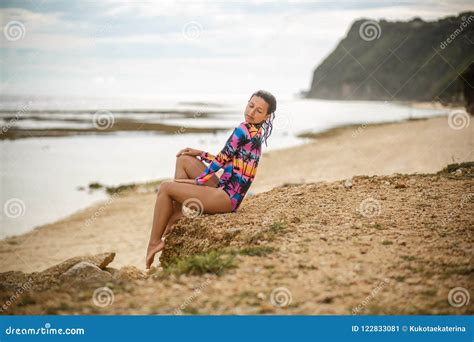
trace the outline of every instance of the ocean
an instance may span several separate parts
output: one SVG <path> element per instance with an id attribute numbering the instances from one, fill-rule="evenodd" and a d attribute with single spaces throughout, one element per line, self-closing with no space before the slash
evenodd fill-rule
<path id="1" fill-rule="evenodd" d="M 99 130 L 94 134 L 53 137 L 32 137 L 14 140 L 0 140 L 1 182 L 1 197 L 0 238 L 25 233 L 38 226 L 58 220 L 108 197 L 103 191 L 87 192 L 88 184 L 95 182 L 110 186 L 172 177 L 174 173 L 175 155 L 182 148 L 191 147 L 216 153 L 222 148 L 233 128 L 243 121 L 243 112 L 248 98 L 243 95 L 223 96 L 199 95 L 192 96 L 164 96 L 153 98 L 101 98 L 87 99 L 2 96 L 0 108 L 0 124 L 5 130 L 13 126 L 25 129 L 80 128 L 93 128 L 93 115 L 99 111 L 111 113 L 115 120 L 128 119 L 140 122 L 178 126 L 185 129 L 170 132 L 130 131 L 105 134 Z M 320 132 L 340 125 L 402 121 L 411 118 L 421 118 L 447 114 L 448 109 L 421 109 L 398 103 L 382 102 L 314 100 L 289 97 L 279 98 L 273 133 L 263 151 L 263 159 L 266 150 L 280 149 L 305 143 L 307 139 L 297 137 L 301 132 Z M 186 133 L 186 127 L 217 127 L 226 129 L 217 133 Z"/>

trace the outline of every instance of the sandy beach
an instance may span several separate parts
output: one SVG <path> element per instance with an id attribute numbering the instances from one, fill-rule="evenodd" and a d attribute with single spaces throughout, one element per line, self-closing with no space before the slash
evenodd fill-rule
<path id="1" fill-rule="evenodd" d="M 449 304 L 452 287 L 468 289 L 473 270 L 470 258 L 472 243 L 473 173 L 474 130 L 472 124 L 455 130 L 448 124 L 448 116 L 378 125 L 345 127 L 314 135 L 313 141 L 304 145 L 265 154 L 254 185 L 238 212 L 181 219 L 168 237 L 161 259 L 163 270 L 155 268 L 151 274 L 144 274 L 144 260 L 158 181 L 121 188 L 108 199 L 57 222 L 37 228 L 29 233 L 0 241 L 0 298 L 6 303 L 0 312 L 10 314 L 366 314 L 469 314 L 474 312 L 472 304 L 458 307 Z M 107 305 L 97 305 L 96 291 L 104 288 Z M 283 305 L 274 302 L 276 297 L 284 301 Z"/>
<path id="2" fill-rule="evenodd" d="M 437 117 L 432 119 L 408 121 L 397 123 L 355 126 L 335 129 L 315 136 L 313 141 L 301 146 L 264 153 L 256 179 L 250 190 L 251 195 L 260 193 L 281 185 L 325 181 L 343 180 L 359 175 L 390 175 L 396 173 L 427 173 L 439 171 L 448 164 L 474 160 L 474 124 L 458 130 L 450 128 L 447 117 Z M 155 197 L 154 190 L 156 185 L 151 187 L 140 187 L 134 191 L 123 191 L 98 204 L 77 212 L 70 216 L 57 222 L 39 227 L 26 234 L 5 239 L 0 242 L 0 273 L 11 270 L 29 272 L 36 272 L 61 262 L 73 256 L 99 253 L 112 250 L 118 253 L 113 266 L 133 265 L 141 269 L 144 267 L 144 257 L 150 230 Z M 241 207 L 246 208 L 246 200 Z"/>

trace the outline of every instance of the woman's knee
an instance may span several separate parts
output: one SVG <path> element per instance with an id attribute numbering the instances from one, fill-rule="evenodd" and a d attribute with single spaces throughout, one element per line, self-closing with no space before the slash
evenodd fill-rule
<path id="1" fill-rule="evenodd" d="M 160 184 L 158 192 L 158 195 L 162 193 L 169 193 L 170 187 L 172 186 L 173 182 L 171 181 L 165 181 Z"/>
<path id="2" fill-rule="evenodd" d="M 195 159 L 195 157 L 187 155 L 180 155 L 179 157 L 178 155 L 176 162 L 176 166 L 184 166 L 192 162 L 192 159 Z"/>

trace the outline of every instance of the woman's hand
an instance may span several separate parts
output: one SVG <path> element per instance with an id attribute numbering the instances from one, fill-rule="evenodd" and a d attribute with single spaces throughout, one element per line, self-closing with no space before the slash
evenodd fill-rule
<path id="1" fill-rule="evenodd" d="M 175 182 L 181 183 L 196 184 L 194 180 L 195 179 L 174 179 Z"/>
<path id="2" fill-rule="evenodd" d="M 195 149 L 187 147 L 187 148 L 181 150 L 177 153 L 176 157 L 180 157 L 178 156 L 183 155 L 197 156 L 201 155 L 202 151 L 200 150 Z"/>

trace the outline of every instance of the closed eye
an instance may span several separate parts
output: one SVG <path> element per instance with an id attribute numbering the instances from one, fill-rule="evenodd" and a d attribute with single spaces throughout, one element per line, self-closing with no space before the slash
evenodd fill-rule
<path id="1" fill-rule="evenodd" d="M 260 107 L 256 110 L 260 113 L 262 113 L 263 112 L 261 108 Z M 254 104 L 253 103 L 249 103 L 249 107 L 252 108 L 254 107 Z"/>

